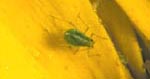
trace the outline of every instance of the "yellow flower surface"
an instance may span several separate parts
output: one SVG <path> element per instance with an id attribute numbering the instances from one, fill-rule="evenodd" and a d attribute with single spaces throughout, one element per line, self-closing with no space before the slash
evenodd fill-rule
<path id="1" fill-rule="evenodd" d="M 0 3 L 0 79 L 133 79 L 129 71 L 126 66 L 122 64 L 121 60 L 120 60 L 115 47 L 107 33 L 102 22 L 104 18 L 99 18 L 96 13 L 92 6 L 88 0 L 1 0 Z M 64 39 L 64 33 L 69 29 L 76 29 L 87 36 L 94 40 L 94 47 L 82 47 L 73 46 L 67 43 Z M 133 59 L 129 58 L 133 66 L 135 66 L 139 72 L 145 72 L 141 68 L 141 64 L 143 63 L 142 58 L 138 50 L 138 54 L 135 54 L 138 60 L 137 62 L 133 57 Z M 133 45 L 138 49 L 132 51 L 136 51 L 139 49 L 138 45 Z M 137 43 L 137 41 L 133 41 L 133 43 Z M 126 53 L 127 57 L 130 54 Z M 133 34 L 131 30 L 134 39 L 134 33 Z M 121 47 L 124 48 L 122 45 L 122 41 Z M 117 28 L 115 26 L 115 31 Z"/>

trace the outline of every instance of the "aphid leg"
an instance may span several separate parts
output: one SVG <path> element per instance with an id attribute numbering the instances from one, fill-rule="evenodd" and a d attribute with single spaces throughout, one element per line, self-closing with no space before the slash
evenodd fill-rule
<path id="1" fill-rule="evenodd" d="M 97 53 L 98 54 L 90 54 L 90 50 L 92 50 L 92 48 L 87 48 L 88 52 L 87 50 L 87 56 L 89 57 L 93 57 L 94 56 L 99 57 L 101 55 Z"/>
<path id="2" fill-rule="evenodd" d="M 100 57 L 102 55 L 98 54 L 90 54 L 90 53 L 89 51 L 87 55 L 89 56 L 87 57 Z"/>
<path id="3" fill-rule="evenodd" d="M 87 27 L 85 31 L 82 33 L 86 34 L 86 33 L 89 29 L 89 27 Z"/>
<path id="4" fill-rule="evenodd" d="M 75 55 L 79 51 L 80 48 L 78 46 L 77 49 L 74 50 L 74 47 L 72 45 L 65 46 L 65 47 L 68 47 L 70 49 L 74 50 L 73 53 Z M 63 47 L 64 47 L 64 46 Z"/>
<path id="5" fill-rule="evenodd" d="M 94 43 L 92 47 L 88 47 L 87 50 L 88 50 L 87 53 L 88 57 L 96 56 L 99 57 L 101 55 L 97 53 L 98 54 L 90 54 L 90 49 L 91 51 L 93 47 L 94 49 Z M 91 38 L 95 35 L 98 36 L 96 34 L 92 33 L 90 36 Z M 95 43 L 94 40 L 93 42 Z"/>
<path id="6" fill-rule="evenodd" d="M 75 55 L 79 50 L 81 48 L 77 48 L 73 54 Z"/>

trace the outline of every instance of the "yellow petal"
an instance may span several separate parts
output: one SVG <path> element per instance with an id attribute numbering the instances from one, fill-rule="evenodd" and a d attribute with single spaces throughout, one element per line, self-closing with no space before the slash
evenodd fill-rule
<path id="1" fill-rule="evenodd" d="M 103 26 L 94 12 L 90 4 L 87 0 L 80 1 L 72 0 L 45 0 L 41 1 L 33 0 L 24 0 L 20 1 L 16 0 L 10 0 L 8 1 L 2 1 L 0 4 L 0 8 L 2 9 L 1 13 L 0 13 L 2 17 L 0 19 L 2 21 L 0 35 L 1 39 L 1 43 L 0 47 L 4 50 L 0 50 L 2 56 L 0 60 L 1 68 L 3 75 L 0 75 L 1 79 L 60 79 L 132 79 L 129 73 L 123 65 L 122 65 L 110 39 L 107 34 Z M 88 26 L 89 28 L 86 34 L 89 38 L 91 34 L 94 33 L 94 37 L 90 37 L 95 41 L 94 48 L 81 47 L 78 52 L 74 54 L 77 48 L 76 47 L 70 48 L 63 38 L 63 34 L 67 29 L 72 28 L 77 28 L 83 33 Z M 70 21 L 74 25 L 69 24 Z"/>
<path id="2" fill-rule="evenodd" d="M 105 26 L 110 33 L 110 35 L 116 46 L 118 50 L 122 52 L 126 57 L 128 61 L 128 66 L 129 64 L 130 69 L 134 75 L 137 79 L 142 79 L 146 78 L 145 71 L 143 67 L 143 59 L 141 53 L 141 49 L 138 43 L 135 32 L 133 28 L 134 25 L 129 21 L 129 19 L 123 11 L 115 2 L 116 1 L 110 1 L 100 0 L 99 6 L 96 8 L 98 8 L 97 10 L 99 15 L 102 19 Z"/>

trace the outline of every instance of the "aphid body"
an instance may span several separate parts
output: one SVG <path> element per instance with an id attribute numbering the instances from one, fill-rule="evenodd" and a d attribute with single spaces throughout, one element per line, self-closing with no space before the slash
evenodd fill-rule
<path id="1" fill-rule="evenodd" d="M 64 38 L 66 42 L 74 46 L 82 46 L 89 47 L 93 47 L 94 42 L 91 38 L 86 36 L 85 34 L 81 32 L 76 29 L 71 29 L 67 30 L 64 34 Z"/>

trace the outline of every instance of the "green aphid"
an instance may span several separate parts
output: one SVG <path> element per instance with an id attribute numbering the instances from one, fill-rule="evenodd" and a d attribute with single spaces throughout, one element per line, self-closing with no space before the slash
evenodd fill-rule
<path id="1" fill-rule="evenodd" d="M 94 44 L 94 41 L 89 37 L 84 34 L 88 31 L 89 28 L 86 29 L 84 33 L 80 32 L 77 28 L 76 30 L 76 27 L 73 23 L 63 19 L 62 21 L 68 22 L 68 23 L 74 27 L 75 28 L 70 29 L 66 31 L 65 30 L 64 37 L 65 41 L 69 44 L 73 46 L 82 47 L 80 46 L 88 47 L 92 48 Z M 61 19 L 51 15 L 50 16 L 56 19 L 61 20 Z M 83 22 L 83 20 L 81 19 L 79 15 L 77 15 L 79 19 Z M 89 26 L 85 24 L 87 27 Z M 91 36 L 92 38 L 92 35 Z"/>
<path id="2" fill-rule="evenodd" d="M 88 37 L 83 33 L 76 29 L 71 29 L 67 30 L 64 34 L 64 37 L 65 41 L 71 45 L 81 47 L 79 46 L 89 47 L 93 47 L 94 43 L 94 41 L 89 37 Z"/>
<path id="3" fill-rule="evenodd" d="M 127 65 L 128 63 L 127 59 L 123 53 L 119 52 L 118 53 L 119 57 L 122 63 L 122 64 Z"/>
<path id="4" fill-rule="evenodd" d="M 147 73 L 150 77 L 150 60 L 146 60 L 144 64 L 145 69 L 147 70 Z"/>

